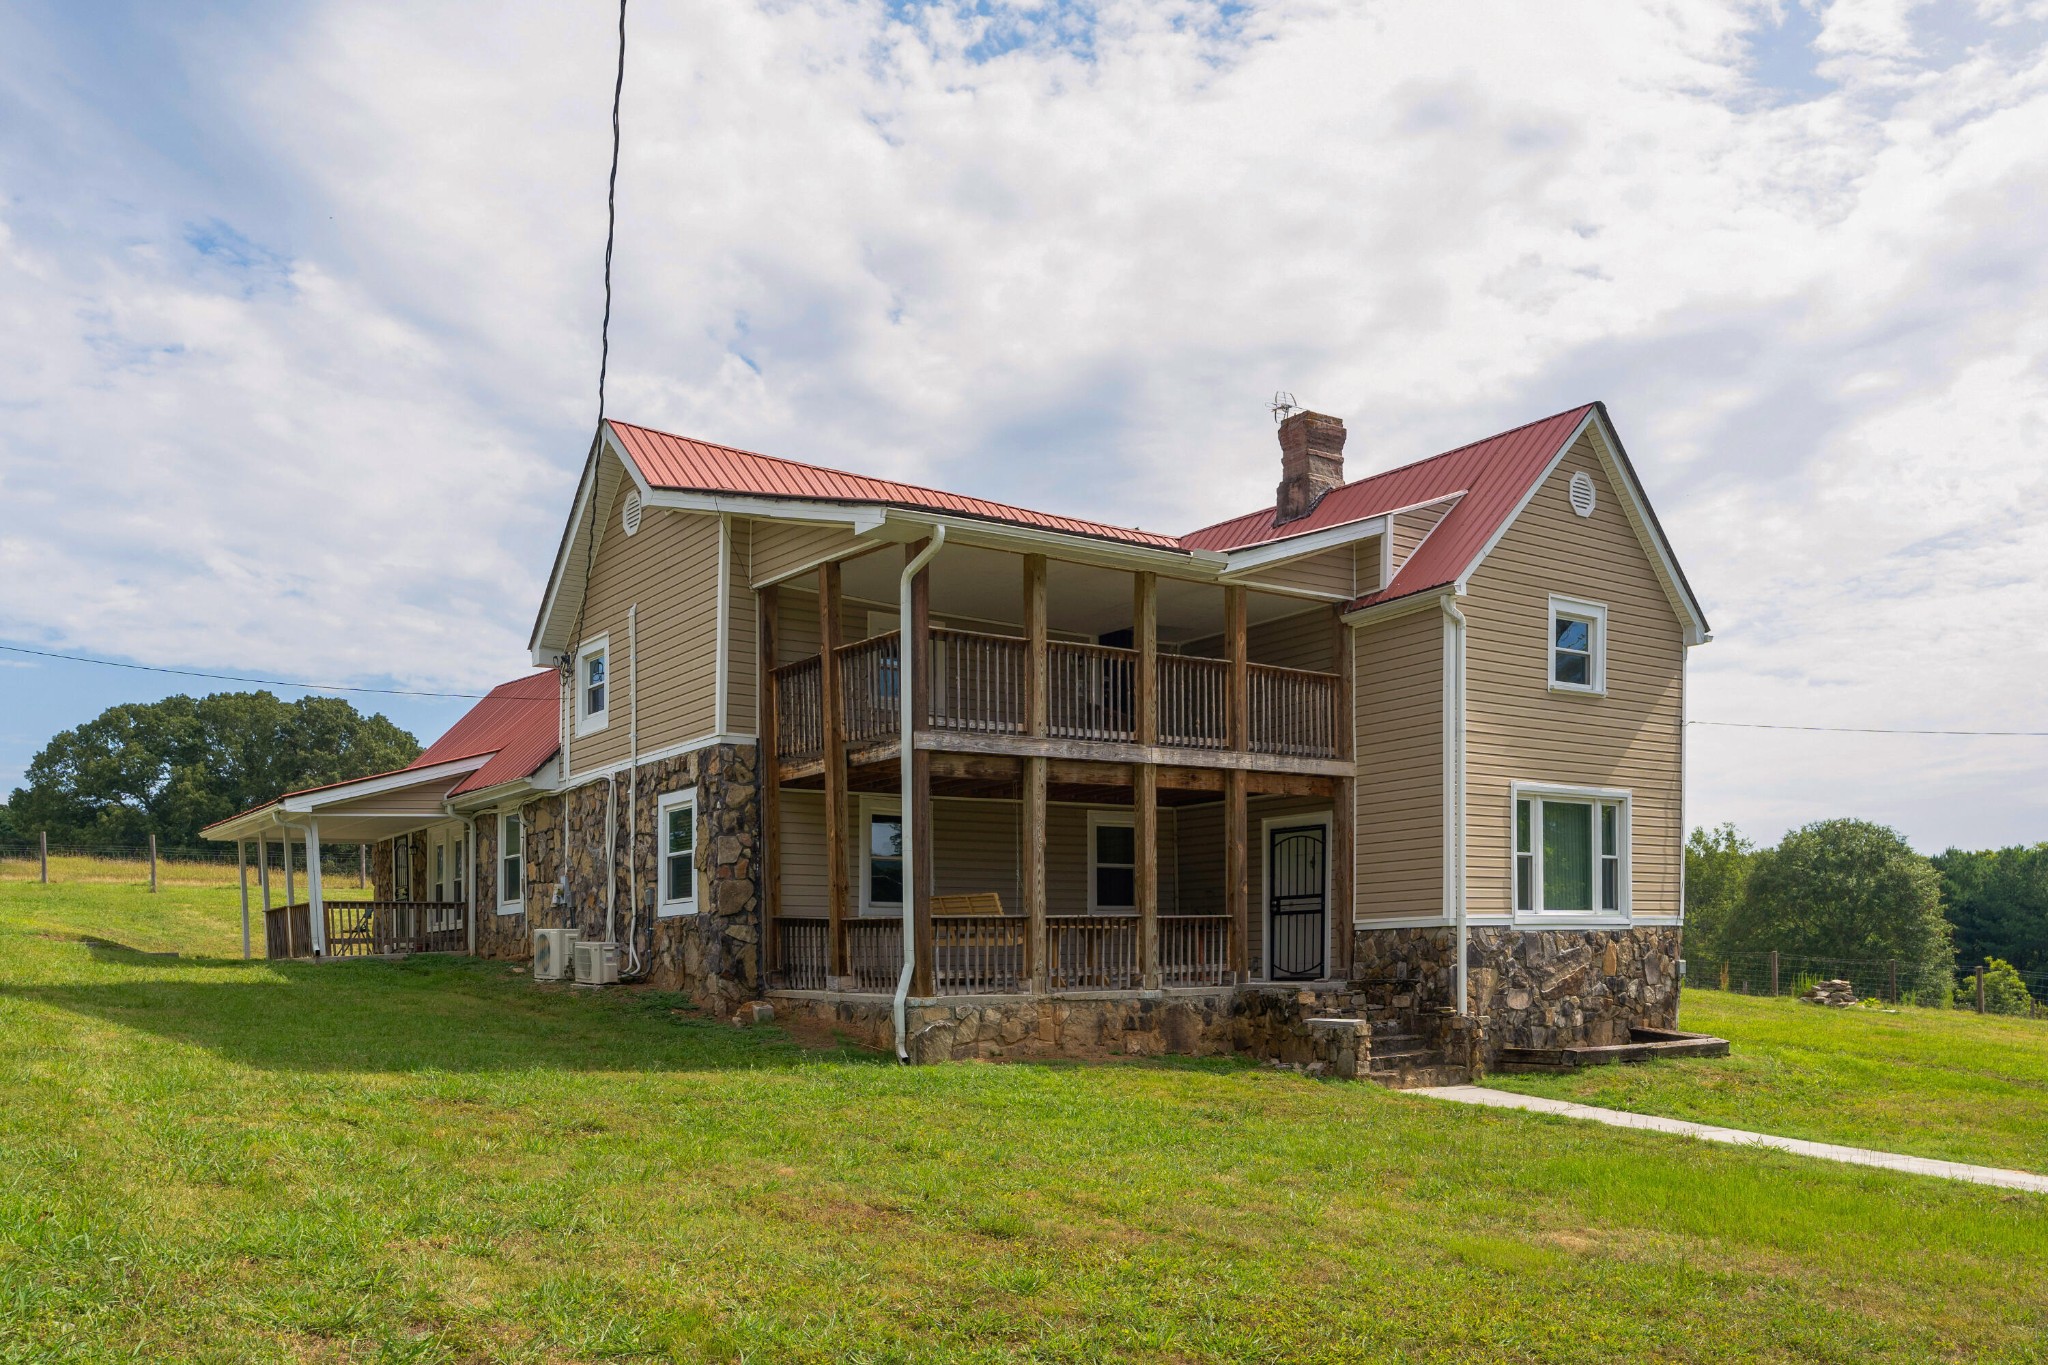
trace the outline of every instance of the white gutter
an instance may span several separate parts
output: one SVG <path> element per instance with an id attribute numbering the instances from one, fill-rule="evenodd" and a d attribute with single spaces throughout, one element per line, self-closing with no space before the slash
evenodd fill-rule
<path id="1" fill-rule="evenodd" d="M 1451 900 L 1455 923 L 1455 969 L 1457 1014 L 1469 1015 L 1468 960 L 1469 935 L 1465 871 L 1466 809 L 1465 700 L 1466 620 L 1450 594 L 1440 599 L 1448 624 L 1445 668 L 1447 697 L 1445 759 L 1447 821 L 1444 867 L 1446 894 Z"/>
<path id="2" fill-rule="evenodd" d="M 906 1002 L 916 962 L 915 929 L 915 907 L 917 884 L 914 842 L 915 812 L 911 809 L 915 739 L 912 674 L 915 646 L 913 641 L 912 582 L 945 544 L 946 526 L 942 522 L 932 526 L 932 537 L 926 548 L 904 565 L 899 581 L 899 785 L 904 883 L 902 901 L 902 965 L 892 1007 L 898 1061 L 909 1064 L 906 1042 Z"/>

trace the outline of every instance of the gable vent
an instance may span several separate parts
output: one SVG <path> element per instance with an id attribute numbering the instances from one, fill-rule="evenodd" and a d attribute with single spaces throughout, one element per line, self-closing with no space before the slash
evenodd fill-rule
<path id="1" fill-rule="evenodd" d="M 640 525 L 642 514 L 642 498 L 636 489 L 628 493 L 622 509 L 622 520 L 625 533 L 630 536 L 636 533 Z M 1574 500 L 1575 506 L 1577 501 L 1576 484 L 1574 484 Z"/>
<path id="2" fill-rule="evenodd" d="M 1573 511 L 1582 518 L 1590 517 L 1596 506 L 1596 488 L 1591 476 L 1582 470 L 1573 474 L 1569 481 L 1569 500 Z"/>

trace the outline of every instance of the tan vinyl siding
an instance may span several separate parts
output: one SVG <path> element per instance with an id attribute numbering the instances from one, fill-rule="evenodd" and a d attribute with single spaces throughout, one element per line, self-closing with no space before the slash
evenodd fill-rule
<path id="1" fill-rule="evenodd" d="M 818 597 L 814 591 L 802 591 L 785 585 L 779 591 L 777 652 L 779 665 L 814 657 L 819 653 L 820 627 Z M 840 616 L 841 643 L 846 645 L 867 637 L 867 606 L 842 597 Z M 806 582 L 815 582 L 815 578 L 806 578 Z"/>
<path id="2" fill-rule="evenodd" d="M 649 507 L 633 537 L 623 533 L 620 498 L 610 508 L 592 572 L 580 642 L 609 635 L 609 724 L 600 732 L 570 736 L 572 768 L 579 775 L 597 766 L 625 761 L 629 754 L 628 605 L 637 603 L 640 748 L 643 752 L 707 736 L 716 724 L 718 516 Z"/>
<path id="3" fill-rule="evenodd" d="M 1248 627 L 1247 632 L 1247 653 L 1251 662 L 1283 667 L 1330 672 L 1335 671 L 1338 626 L 1330 607 L 1319 607 L 1309 611 Z"/>
<path id="4" fill-rule="evenodd" d="M 756 615 L 757 595 L 748 582 L 747 566 L 750 560 L 753 523 L 735 518 L 729 522 L 730 556 L 728 571 L 729 636 L 727 733 L 746 735 L 755 733 L 758 701 L 757 683 L 759 644 Z"/>
<path id="5" fill-rule="evenodd" d="M 1047 885 L 1048 913 L 1056 915 L 1087 914 L 1089 890 L 1088 812 L 1093 809 L 1129 816 L 1131 807 L 1089 807 L 1053 803 L 1047 810 Z M 1171 913 L 1176 901 L 1178 878 L 1178 847 L 1176 811 L 1162 808 L 1159 814 L 1158 862 L 1159 872 L 1159 907 L 1162 913 Z"/>
<path id="6" fill-rule="evenodd" d="M 1380 575 L 1382 564 L 1384 537 L 1376 536 L 1365 541 L 1356 543 L 1351 547 L 1353 558 L 1353 579 L 1355 595 L 1362 596 L 1378 591 L 1381 586 Z"/>
<path id="7" fill-rule="evenodd" d="M 779 797 L 780 816 L 777 853 L 780 872 L 781 913 L 793 915 L 824 915 L 828 913 L 828 865 L 825 849 L 824 797 L 820 792 L 784 788 Z"/>
<path id="8" fill-rule="evenodd" d="M 1179 857 L 1177 866 L 1178 912 L 1184 914 L 1222 914 L 1225 907 L 1224 807 L 1220 802 L 1179 808 L 1173 813 L 1177 828 Z"/>
<path id="9" fill-rule="evenodd" d="M 854 552 L 861 547 L 849 528 L 840 525 L 755 521 L 753 525 L 750 587 L 758 587 L 787 578 L 792 573 L 815 566 L 828 558 L 839 558 Z"/>
<path id="10" fill-rule="evenodd" d="M 1442 914 L 1443 808 L 1443 614 L 1429 607 L 1354 632 L 1356 707 L 1355 751 L 1358 757 L 1355 812 L 1356 915 L 1359 919 L 1430 916 Z"/>
<path id="11" fill-rule="evenodd" d="M 1021 885 L 1021 806 L 1015 802 L 965 799 L 938 799 L 933 802 L 934 880 L 936 894 L 947 895 L 995 892 L 1000 896 L 1006 914 L 1023 913 Z"/>
<path id="12" fill-rule="evenodd" d="M 1522 780 L 1629 789 L 1632 793 L 1632 906 L 1637 914 L 1677 913 L 1681 851 L 1681 695 L 1684 653 L 1681 626 L 1589 438 L 1580 439 L 1470 579 L 1467 673 L 1468 905 L 1472 915 L 1508 915 L 1512 908 L 1511 781 Z M 1605 696 L 1549 691 L 1549 597 L 1554 594 L 1605 604 L 1608 629 Z M 1568 506 L 1568 482 L 1577 470 L 1593 476 L 1598 496 L 1594 515 L 1582 520 Z"/>
<path id="13" fill-rule="evenodd" d="M 1391 536 L 1393 548 L 1392 562 L 1396 574 L 1414 551 L 1456 503 L 1458 499 L 1454 497 L 1437 501 L 1412 510 L 1394 515 Z"/>
<path id="14" fill-rule="evenodd" d="M 1349 545 L 1340 547 L 1258 570 L 1243 576 L 1242 581 L 1249 585 L 1323 594 L 1347 599 L 1355 595 L 1353 550 Z"/>

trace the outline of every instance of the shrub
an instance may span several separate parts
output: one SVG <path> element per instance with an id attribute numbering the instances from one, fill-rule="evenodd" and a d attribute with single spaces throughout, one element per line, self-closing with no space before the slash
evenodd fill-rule
<path id="1" fill-rule="evenodd" d="M 1985 1011 L 1992 1014 L 2013 1015 L 2030 1014 L 2033 1001 L 2020 973 L 2010 962 L 1993 957 L 1986 965 L 1983 982 Z M 1967 976 L 1956 986 L 1955 1003 L 1960 1008 L 1974 1009 L 1976 1004 L 1976 985 L 1974 976 Z"/>

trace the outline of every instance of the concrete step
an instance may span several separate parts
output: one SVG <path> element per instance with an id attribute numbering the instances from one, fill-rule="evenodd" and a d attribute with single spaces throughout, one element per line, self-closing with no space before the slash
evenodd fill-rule
<path id="1" fill-rule="evenodd" d="M 1395 1070 L 1381 1071 L 1376 1068 L 1361 1078 L 1391 1089 L 1412 1089 L 1471 1084 L 1469 1068 L 1441 1063 L 1436 1064 L 1404 1067 Z"/>

